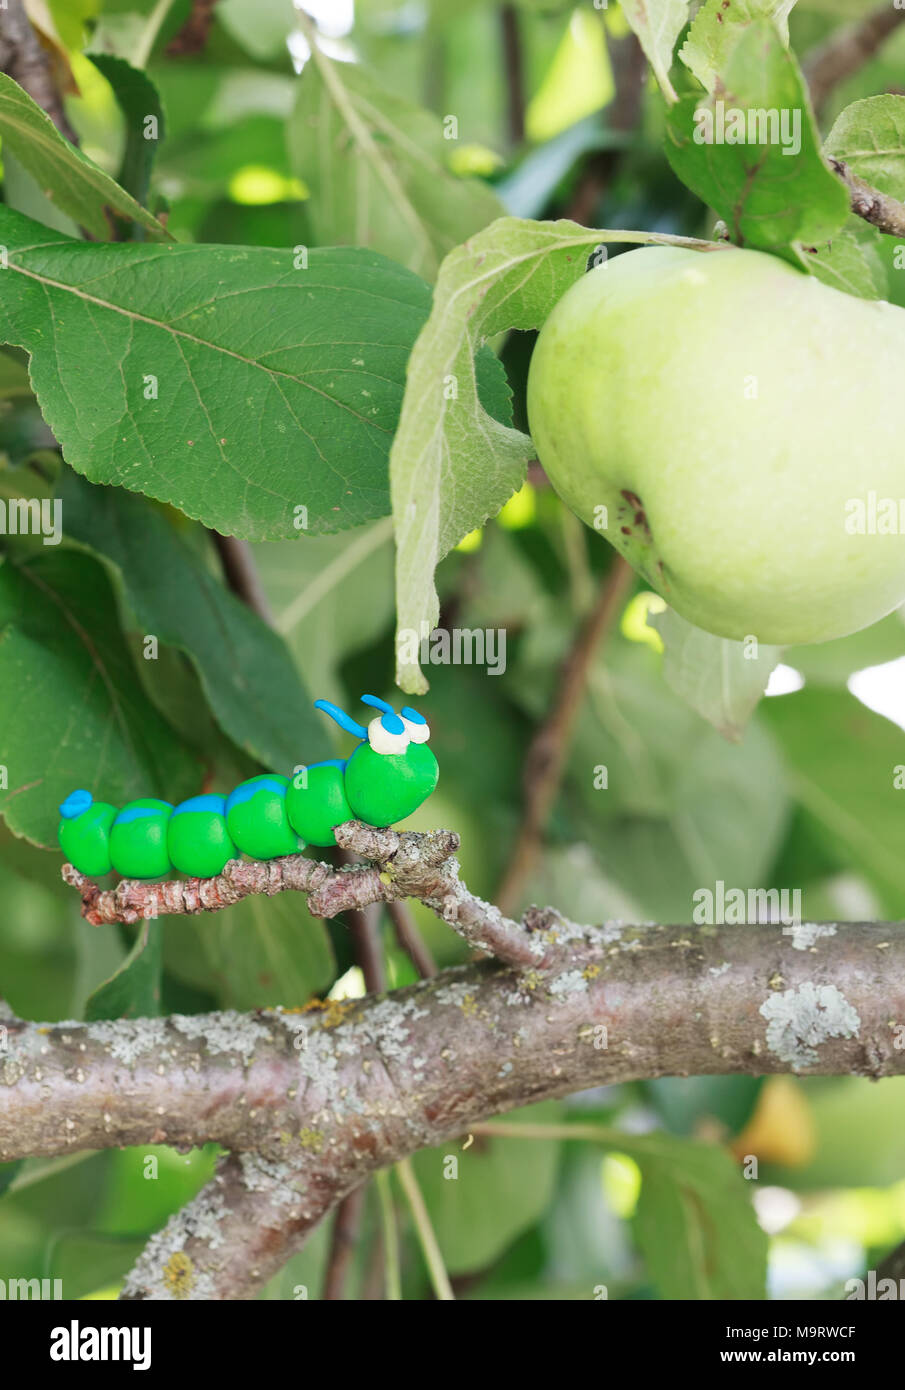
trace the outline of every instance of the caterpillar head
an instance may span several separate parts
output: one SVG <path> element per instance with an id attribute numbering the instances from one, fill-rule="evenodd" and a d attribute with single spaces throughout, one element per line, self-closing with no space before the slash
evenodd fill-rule
<path id="1" fill-rule="evenodd" d="M 424 716 L 408 705 L 397 714 L 389 703 L 372 695 L 362 695 L 362 702 L 380 711 L 365 727 L 329 701 L 317 700 L 315 706 L 327 713 L 345 730 L 358 736 L 362 741 L 348 761 L 345 771 L 345 790 L 350 807 L 358 819 L 375 826 L 389 826 L 411 814 L 434 790 L 439 774 L 436 758 L 427 746 L 430 730 Z"/>

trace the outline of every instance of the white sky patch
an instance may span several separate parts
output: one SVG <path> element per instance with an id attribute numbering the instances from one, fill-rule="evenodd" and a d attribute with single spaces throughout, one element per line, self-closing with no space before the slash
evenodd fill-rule
<path id="1" fill-rule="evenodd" d="M 787 1189 L 779 1187 L 756 1187 L 752 1195 L 758 1222 L 768 1234 L 775 1234 L 782 1230 L 800 1213 L 802 1206 L 800 1198 L 795 1194 Z"/>
<path id="2" fill-rule="evenodd" d="M 335 38 L 344 37 L 352 30 L 355 18 L 355 9 L 354 0 L 303 0 L 303 4 L 296 0 L 294 8 L 303 10 L 315 21 L 321 33 L 326 37 Z"/>
<path id="3" fill-rule="evenodd" d="M 864 669 L 853 674 L 848 681 L 848 688 L 865 706 L 905 729 L 905 656 L 893 661 Z"/>
<path id="4" fill-rule="evenodd" d="M 303 12 L 316 22 L 319 39 L 319 48 L 331 59 L 342 62 L 355 62 L 355 56 L 349 44 L 343 42 L 354 26 L 354 0 L 304 0 L 304 4 L 294 0 L 294 8 Z M 287 46 L 296 73 L 301 74 L 310 56 L 310 46 L 306 37 L 300 28 L 290 33 L 287 39 Z"/>
<path id="5" fill-rule="evenodd" d="M 801 689 L 805 683 L 803 675 L 793 667 L 780 663 L 774 669 L 771 673 L 764 694 L 769 697 L 789 694 Z"/>

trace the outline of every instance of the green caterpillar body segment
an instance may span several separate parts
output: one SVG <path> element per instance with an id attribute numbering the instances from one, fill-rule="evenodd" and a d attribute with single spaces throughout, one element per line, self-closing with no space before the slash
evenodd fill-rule
<path id="1" fill-rule="evenodd" d="M 304 847 L 304 843 L 291 827 L 287 813 L 286 794 L 290 779 L 274 774 L 267 774 L 251 778 L 237 786 L 226 800 L 226 825 L 231 838 L 239 850 L 255 859 L 268 859 L 297 852 Z"/>
<path id="2" fill-rule="evenodd" d="M 335 844 L 334 827 L 354 818 L 344 787 L 344 773 L 348 764 L 332 760 L 300 769 L 293 777 L 286 793 L 286 805 L 289 819 L 308 843 L 320 847 Z"/>
<path id="3" fill-rule="evenodd" d="M 355 817 L 373 825 L 386 824 L 391 825 L 406 818 L 434 791 L 438 778 L 438 764 L 432 752 L 425 744 L 410 745 L 405 754 L 385 755 L 376 752 L 365 743 L 349 761 L 345 777 L 345 788 L 350 804 L 355 806 Z"/>
<path id="4" fill-rule="evenodd" d="M 334 846 L 336 826 L 357 819 L 374 826 L 389 826 L 413 813 L 433 791 L 439 776 L 437 761 L 427 744 L 429 728 L 421 715 L 406 706 L 399 717 L 385 701 L 364 695 L 361 700 L 384 712 L 365 727 L 325 700 L 315 704 L 361 740 L 348 760 L 328 760 L 298 768 L 291 778 L 267 773 L 245 780 L 227 796 L 203 794 L 176 805 L 154 798 L 137 799 L 118 810 L 81 789 L 72 792 L 60 806 L 59 842 L 68 859 L 81 873 L 97 878 L 113 870 L 125 878 L 156 879 L 174 870 L 187 877 L 210 878 L 220 874 L 229 860 L 244 854 L 261 861 L 299 852 L 305 845 Z"/>
<path id="5" fill-rule="evenodd" d="M 110 856 L 114 869 L 123 877 L 145 879 L 160 877 L 168 872 L 170 867 L 167 845 L 167 824 L 173 808 L 171 803 L 146 797 L 129 803 L 117 815 L 110 830 L 109 841 Z"/>
<path id="6" fill-rule="evenodd" d="M 83 873 L 93 877 L 100 877 L 112 871 L 113 867 L 110 851 L 109 833 L 118 813 L 117 808 L 107 803 L 93 801 L 90 792 L 78 790 L 72 793 L 60 808 L 62 818 L 59 828 L 59 841 L 65 855 Z"/>
<path id="7" fill-rule="evenodd" d="M 198 877 L 213 877 L 221 872 L 228 860 L 237 856 L 237 850 L 228 833 L 224 797 L 215 795 L 203 795 L 185 801 L 175 808 L 170 816 L 167 831 L 167 849 L 172 866 L 181 873 Z"/>

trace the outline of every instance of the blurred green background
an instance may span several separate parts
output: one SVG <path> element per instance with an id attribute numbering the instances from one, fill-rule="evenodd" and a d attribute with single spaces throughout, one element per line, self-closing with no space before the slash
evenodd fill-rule
<path id="1" fill-rule="evenodd" d="M 714 884 L 801 888 L 805 919 L 905 918 L 905 870 L 894 768 L 905 761 L 905 629 L 899 613 L 853 638 L 788 653 L 740 743 L 728 743 L 665 684 L 659 638 L 643 621 L 648 598 L 636 588 L 590 675 L 544 857 L 522 900 L 553 903 L 574 919 L 690 920 L 694 888 Z M 501 208 L 526 217 L 576 216 L 589 225 L 711 235 L 713 218 L 677 180 L 661 154 L 662 102 L 648 78 L 630 118 L 617 104 L 614 68 L 632 62 L 630 31 L 619 8 L 536 0 L 511 6 L 475 0 L 327 0 L 307 7 L 320 22 L 324 50 L 413 108 L 458 120 L 458 138 L 441 151 L 449 172 L 493 190 Z M 166 137 L 157 154 L 150 202 L 179 240 L 283 246 L 356 239 L 327 204 L 322 168 L 292 115 L 306 79 L 306 45 L 291 4 L 278 0 L 219 0 L 204 47 L 193 53 L 184 38 L 189 5 L 120 0 L 48 0 L 48 37 L 73 83 L 66 110 L 87 155 L 117 177 L 127 134 L 113 91 L 87 54 L 112 53 L 146 65 L 165 109 Z M 905 1235 L 905 1080 L 696 1078 L 614 1087 L 541 1107 L 532 1120 L 595 1120 L 636 1134 L 656 1130 L 759 1156 L 756 1215 L 770 1239 L 770 1296 L 828 1298 Z M 518 827 L 523 753 L 550 702 L 559 665 L 610 564 L 612 551 L 565 510 L 537 471 L 503 513 L 444 560 L 438 578 L 446 625 L 506 629 L 506 671 L 495 678 L 468 666 L 430 666 L 426 709 L 442 771 L 440 788 L 412 825 L 449 825 L 461 832 L 463 876 L 475 892 L 494 895 Z M 634 1159 L 578 1142 L 478 1140 L 457 1184 L 442 1181 L 443 1152 L 420 1154 L 414 1163 L 458 1297 L 580 1300 L 605 1284 L 612 1299 L 680 1296 L 638 1229 L 639 1169 Z M 62 1277 L 67 1297 L 112 1296 L 146 1238 L 210 1176 L 215 1155 L 154 1148 L 0 1167 L 0 1277 Z M 387 520 L 350 533 L 253 547 L 279 630 L 312 693 L 351 706 L 365 688 L 392 697 L 394 606 L 391 526 Z M 316 923 L 289 897 L 247 903 L 207 919 L 163 921 L 163 1012 L 287 1004 L 363 991 L 343 925 Z M 1 831 L 0 989 L 17 1014 L 40 1021 L 82 1017 L 89 997 L 122 963 L 134 939 L 128 929 L 89 928 L 59 878 L 60 858 Z M 153 666 L 135 661 L 152 704 L 221 788 L 259 766 L 216 726 L 186 656 L 171 646 Z M 62 466 L 12 351 L 0 385 L 0 450 L 6 467 Z M 820 119 L 823 130 L 850 100 L 903 88 L 905 25 L 868 64 L 834 91 Z M 791 16 L 792 43 L 800 56 L 869 8 L 858 0 L 802 0 Z M 381 1289 L 379 1195 L 372 1185 L 349 1285 L 351 1297 L 376 1297 Z M 268 1288 L 266 1298 L 319 1297 L 329 1237 L 326 1226 Z M 13 161 L 4 161 L 4 200 L 39 220 L 66 225 Z M 505 362 L 521 427 L 531 335 L 514 334 L 494 345 Z M 405 1296 L 430 1292 L 417 1243 L 396 1190 Z M 416 920 L 441 968 L 468 959 L 463 943 L 418 905 Z M 148 502 L 214 576 L 219 567 L 202 527 Z M 391 985 L 413 980 L 413 967 L 382 924 Z M 145 629 L 120 592 L 117 619 L 136 645 Z M 404 260 L 404 251 L 375 218 L 375 247 Z M 889 298 L 905 305 L 888 238 Z M 438 232 L 440 251 L 460 239 L 458 223 Z M 609 789 L 596 790 L 589 768 L 607 766 Z M 409 112 L 411 139 L 434 138 Z M 157 1177 L 144 1177 L 148 1153 L 158 1157 Z"/>

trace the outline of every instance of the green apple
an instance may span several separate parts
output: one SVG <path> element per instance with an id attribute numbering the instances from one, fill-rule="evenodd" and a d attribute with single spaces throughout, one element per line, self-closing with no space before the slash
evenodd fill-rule
<path id="1" fill-rule="evenodd" d="M 665 599 L 694 624 L 724 637 L 780 644 L 819 642 L 847 634 L 882 618 L 905 598 L 905 309 L 840 293 L 769 254 L 728 247 L 710 252 L 656 246 L 622 254 L 588 273 L 563 296 L 542 328 L 532 359 L 528 385 L 528 418 L 539 458 L 561 498 L 589 525 L 596 526 Z"/>

